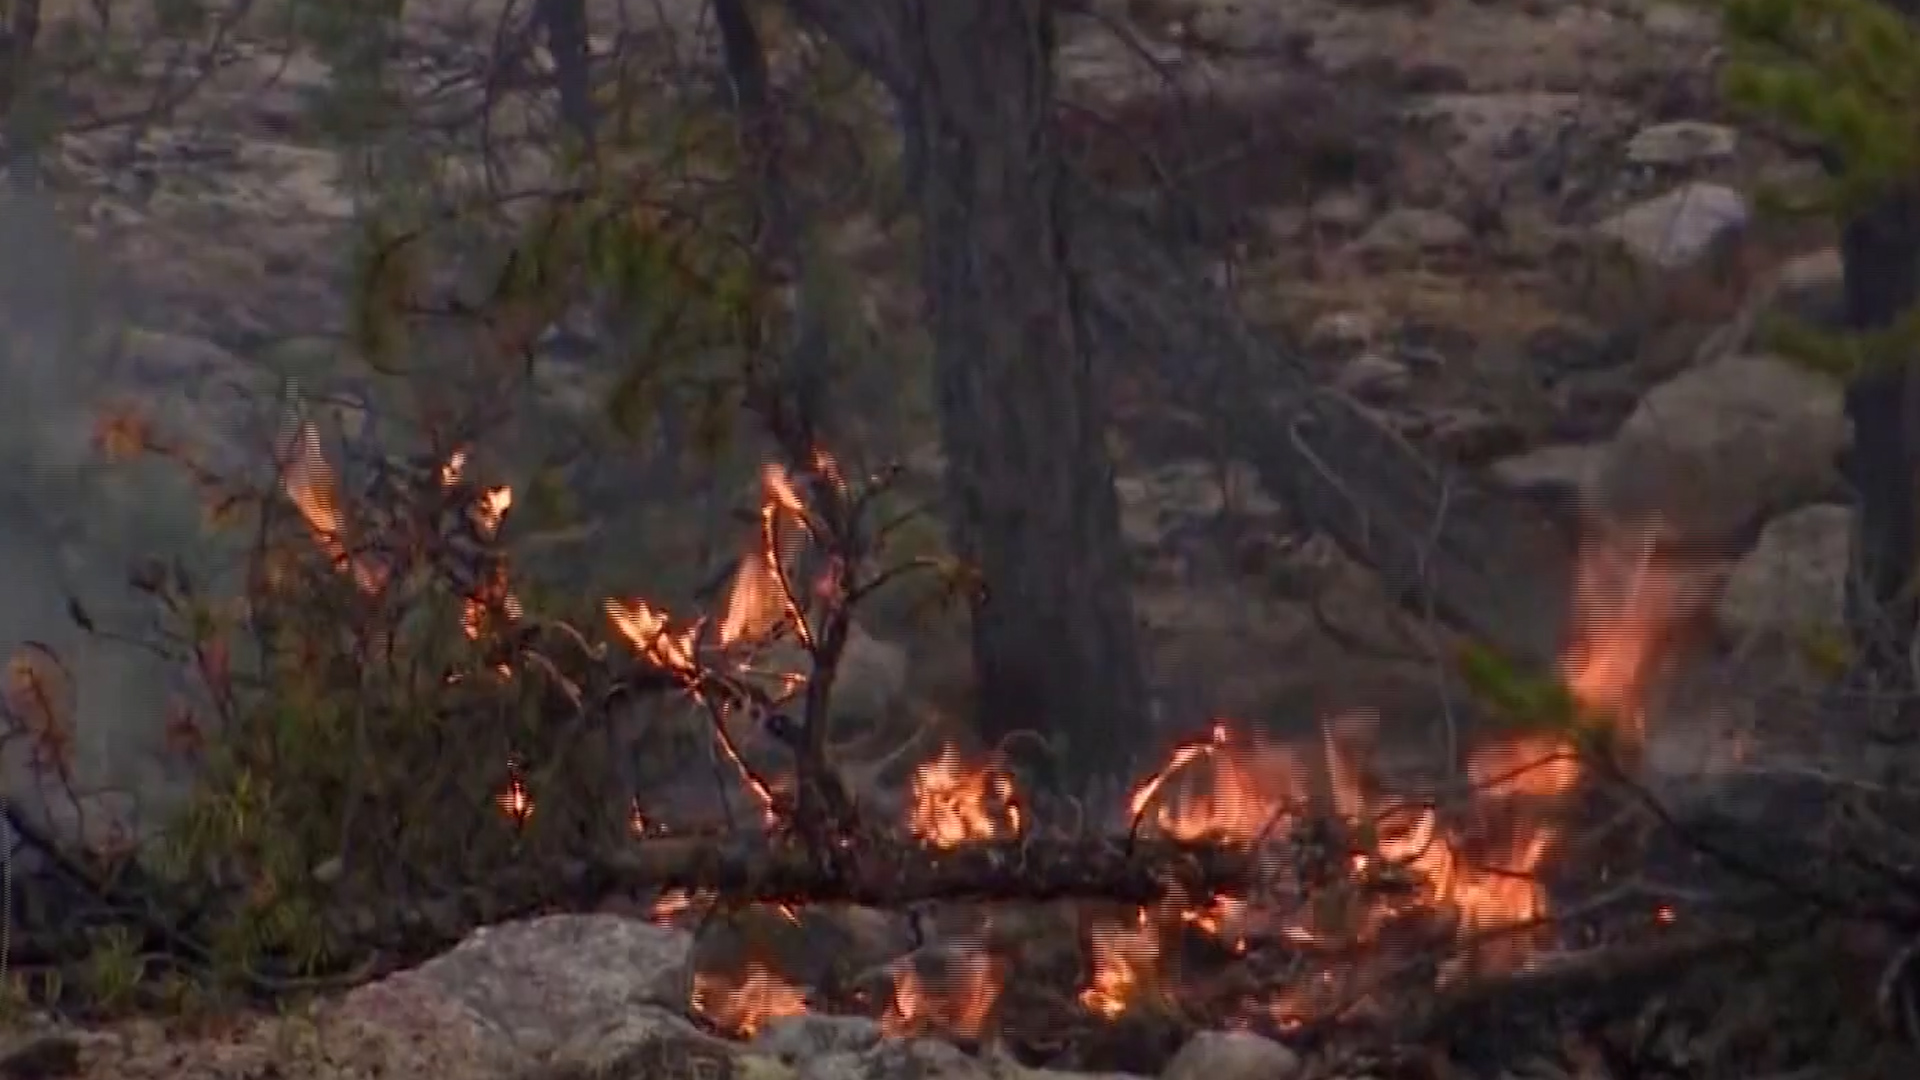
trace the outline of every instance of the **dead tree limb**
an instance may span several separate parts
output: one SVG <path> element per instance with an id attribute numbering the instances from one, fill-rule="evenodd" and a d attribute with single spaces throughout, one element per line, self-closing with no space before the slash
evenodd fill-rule
<path id="1" fill-rule="evenodd" d="M 943 850 L 911 844 L 871 845 L 849 860 L 844 873 L 820 866 L 803 845 L 767 844 L 729 847 L 702 840 L 649 841 L 610 861 L 607 870 L 615 879 L 636 884 L 705 889 L 771 901 L 836 901 L 881 906 L 940 899 L 1041 901 L 1081 897 L 1146 904 L 1177 888 L 1190 897 L 1225 891 L 1245 893 L 1257 883 L 1260 862 L 1249 849 L 1152 841 L 1130 844 L 1116 839 L 1038 840 L 969 844 Z"/>
<path id="2" fill-rule="evenodd" d="M 849 903 L 886 908 L 933 900 L 1038 902 L 1082 898 L 1148 905 L 1172 893 L 1187 897 L 1251 893 L 1274 873 L 1276 851 L 1147 840 L 1129 844 L 1124 838 L 1032 839 L 937 849 L 906 841 L 849 842 L 847 857 L 830 866 L 815 856 L 801 839 L 688 836 L 641 840 L 625 850 L 578 861 L 556 873 L 552 866 L 530 866 L 507 873 L 473 889 L 418 904 L 395 901 L 377 913 L 341 914 L 336 933 L 354 954 L 372 949 L 422 956 L 456 941 L 472 927 L 545 912 L 595 910 L 617 896 L 641 899 L 669 889 L 709 892 L 735 903 Z"/>
<path id="3" fill-rule="evenodd" d="M 1208 419 L 1232 453 L 1256 467 L 1264 483 L 1310 526 L 1327 533 L 1353 557 L 1375 569 L 1403 604 L 1436 616 L 1523 661 L 1548 665 L 1558 653 L 1567 603 L 1568 555 L 1564 538 L 1526 507 L 1423 455 L 1355 402 L 1324 388 L 1301 359 L 1255 333 L 1208 278 L 1198 255 L 1175 251 L 1140 220 L 1084 186 L 1074 202 L 1074 250 L 1092 311 L 1096 347 L 1104 363 L 1146 372 L 1179 408 Z"/>

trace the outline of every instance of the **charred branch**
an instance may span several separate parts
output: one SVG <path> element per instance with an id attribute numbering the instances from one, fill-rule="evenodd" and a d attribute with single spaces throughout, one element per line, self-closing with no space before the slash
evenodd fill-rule
<path id="1" fill-rule="evenodd" d="M 899 907 L 927 901 L 981 902 L 1086 899 L 1149 905 L 1171 895 L 1191 897 L 1226 893 L 1247 894 L 1272 875 L 1271 858 L 1248 848 L 1104 838 L 974 843 L 943 850 L 901 841 L 848 842 L 845 856 L 829 866 L 800 839 L 765 838 L 749 840 L 691 836 L 639 840 L 630 850 L 579 860 L 556 875 L 550 868 L 528 866 L 460 896 L 378 917 L 345 920 L 344 933 L 365 947 L 414 951 L 465 932 L 469 927 L 542 912 L 594 909 L 616 897 L 642 897 L 671 888 L 715 894 L 730 903 L 852 903 L 876 907 Z"/>
<path id="2" fill-rule="evenodd" d="M 1323 387 L 1299 356 L 1264 340 L 1244 321 L 1195 260 L 1169 246 L 1140 219 L 1083 187 L 1072 201 L 1073 252 L 1085 286 L 1095 347 L 1103 364 L 1138 372 L 1187 413 L 1206 418 L 1229 452 L 1252 463 L 1269 489 L 1286 499 L 1306 523 L 1330 535 L 1355 559 L 1372 567 L 1407 607 L 1449 622 L 1517 659 L 1547 667 L 1560 652 L 1569 553 L 1563 536 L 1522 506 L 1431 460 L 1352 401 Z"/>

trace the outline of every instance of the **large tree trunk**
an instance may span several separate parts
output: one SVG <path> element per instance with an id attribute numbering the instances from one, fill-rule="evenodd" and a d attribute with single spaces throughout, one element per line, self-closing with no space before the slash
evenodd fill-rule
<path id="1" fill-rule="evenodd" d="M 936 378 L 956 553 L 979 568 L 987 590 L 972 612 L 979 715 L 984 736 L 996 740 L 1022 728 L 1045 734 L 1078 778 L 1119 774 L 1145 732 L 1146 700 L 1102 406 L 1104 396 L 1079 323 L 1082 310 L 1068 249 L 1063 162 L 1053 134 L 1052 28 L 1046 0 L 1004 0 L 991 4 L 913 3 L 903 15 L 903 45 L 914 58 L 911 90 L 899 100 L 910 155 L 918 162 L 923 274 L 935 344 Z"/>
<path id="2" fill-rule="evenodd" d="M 1126 365 L 1156 373 L 1172 403 L 1207 418 L 1232 452 L 1251 461 L 1300 516 L 1373 568 L 1402 600 L 1528 663 L 1552 664 L 1563 636 L 1568 565 L 1565 539 L 1526 508 L 1428 460 L 1349 400 L 1326 392 L 1304 362 L 1253 334 L 1190 252 L 1175 250 L 1138 218 L 1082 187 L 1066 198 L 1053 131 L 1044 15 L 1028 0 L 990 5 L 921 4 L 912 0 L 787 0 L 788 6 L 858 61 L 901 104 L 909 175 L 920 179 L 930 297 L 934 304 L 952 481 L 968 524 L 959 540 L 977 557 L 993 590 L 977 624 L 984 707 L 996 731 L 1052 716 L 1079 751 L 1122 751 L 1124 726 L 1142 723 L 1110 480 L 1096 406 L 1100 382 L 1085 350 L 1097 350 L 1104 371 Z"/>
<path id="3" fill-rule="evenodd" d="M 544 33 L 555 71 L 555 91 L 562 123 L 579 141 L 583 152 L 590 160 L 597 150 L 597 113 L 592 92 L 591 57 L 588 19 L 584 0 L 538 0 L 534 12 L 535 19 Z"/>
<path id="4" fill-rule="evenodd" d="M 825 317 L 809 287 L 814 259 L 806 239 L 808 210 L 786 170 L 786 122 L 776 104 L 762 37 L 748 0 L 713 0 L 712 11 L 721 42 L 726 88 L 738 119 L 751 192 L 757 203 L 753 245 L 759 262 L 776 283 L 795 286 L 794 327 L 778 348 L 778 366 L 768 386 L 757 387 L 756 407 L 772 415 L 784 439 L 804 445 L 840 445 L 830 411 L 831 342 Z"/>
<path id="5" fill-rule="evenodd" d="M 1863 372 L 1847 388 L 1847 410 L 1855 431 L 1844 469 L 1859 499 L 1858 533 L 1848 591 L 1850 625 L 1858 646 L 1861 688 L 1888 706 L 1910 700 L 1915 685 L 1909 655 L 1920 618 L 1913 587 L 1920 534 L 1915 486 L 1920 480 L 1920 373 L 1910 364 Z M 1880 201 L 1847 221 L 1842 238 L 1847 328 L 1860 331 L 1882 331 L 1902 319 L 1920 297 L 1920 198 L 1902 193 Z M 1907 717 L 1911 708 L 1876 708 L 1875 735 L 1909 740 L 1920 733 Z"/>
<path id="6" fill-rule="evenodd" d="M 5 164 L 14 190 L 27 191 L 37 187 L 39 172 L 38 119 L 30 115 L 32 94 L 29 85 L 41 24 L 41 0 L 18 0 L 12 6 L 11 19 L 0 30 L 0 117 L 4 117 L 4 131 L 7 144 Z"/>

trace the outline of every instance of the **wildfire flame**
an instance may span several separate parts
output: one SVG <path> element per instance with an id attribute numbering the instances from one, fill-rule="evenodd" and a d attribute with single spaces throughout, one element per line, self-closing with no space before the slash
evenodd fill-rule
<path id="1" fill-rule="evenodd" d="M 948 848 L 970 842 L 1008 838 L 1020 833 L 1021 817 L 1010 777 L 1002 769 L 966 767 L 953 744 L 945 744 L 937 757 L 917 767 L 910 781 L 908 829 L 914 836 L 935 847 Z"/>
<path id="2" fill-rule="evenodd" d="M 535 803 L 529 791 L 517 762 L 509 762 L 506 785 L 495 797 L 496 804 L 503 814 L 517 826 L 523 826 L 535 811 Z"/>
<path id="3" fill-rule="evenodd" d="M 882 1028 L 887 1034 L 903 1036 L 935 1031 L 976 1039 L 983 1031 L 1002 988 L 1003 966 L 982 949 L 968 949 L 950 960 L 943 980 L 927 979 L 913 963 L 902 964 L 895 973 L 891 1007 L 882 1018 Z"/>
<path id="4" fill-rule="evenodd" d="M 1154 986 L 1161 950 L 1161 933 L 1150 921 L 1147 909 L 1137 910 L 1133 922 L 1098 922 L 1090 929 L 1091 973 L 1088 986 L 1081 992 L 1081 1001 L 1090 1011 L 1113 1019 L 1125 1012 L 1143 989 Z"/>
<path id="5" fill-rule="evenodd" d="M 350 575 L 363 592 L 379 592 L 385 584 L 385 575 L 377 565 L 352 555 L 348 549 L 346 519 L 341 509 L 335 473 L 322 448 L 317 428 L 309 421 L 302 420 L 283 444 L 280 457 L 283 463 L 282 488 L 306 522 L 316 543 L 337 569 Z"/>
<path id="6" fill-rule="evenodd" d="M 1166 949 L 1180 934 L 1203 933 L 1238 953 L 1258 934 L 1300 944 L 1325 944 L 1376 937 L 1410 906 L 1447 915 L 1464 965 L 1510 969 L 1533 962 L 1550 905 L 1541 874 L 1564 842 L 1561 810 L 1588 783 L 1588 748 L 1569 731 L 1536 731 L 1500 736 L 1470 748 L 1459 769 L 1472 794 L 1466 805 L 1390 797 L 1371 781 L 1368 741 L 1346 720 L 1326 725 L 1316 747 L 1270 744 L 1233 720 L 1216 720 L 1202 737 L 1173 747 L 1163 766 L 1140 781 L 1127 804 L 1127 827 L 1187 843 L 1283 846 L 1300 828 L 1328 818 L 1345 823 L 1349 848 L 1326 853 L 1339 873 L 1358 882 L 1391 879 L 1399 889 L 1335 889 L 1339 912 L 1305 904 L 1281 912 L 1255 896 L 1169 897 L 1159 905 L 1093 921 L 1087 928 L 1089 972 L 1079 999 L 1090 1012 L 1110 1018 L 1169 988 Z M 783 634 L 807 647 L 814 641 L 805 606 L 820 590 L 796 590 L 793 581 L 802 543 L 832 527 L 810 509 L 803 478 L 771 464 L 763 472 L 758 536 L 738 561 L 717 619 L 680 620 L 645 598 L 608 598 L 603 606 L 612 629 L 638 657 L 680 680 L 688 695 L 723 714 L 732 703 L 712 700 L 711 671 L 746 672 L 753 649 Z M 1558 673 L 1573 702 L 1606 722 L 1607 745 L 1628 761 L 1645 743 L 1647 694 L 1659 674 L 1683 598 L 1683 577 L 1657 560 L 1647 537 L 1622 545 L 1611 538 L 1584 549 L 1576 566 L 1572 641 Z M 903 825 L 919 842 L 941 849 L 1018 837 L 1025 823 L 1013 781 L 1000 767 L 967 763 L 950 742 L 911 774 Z M 936 980 L 909 964 L 898 968 L 884 1026 L 893 1033 L 934 1029 L 977 1036 L 989 1019 L 1005 973 L 984 951 Z M 369 593 L 381 589 L 386 573 L 350 552 L 335 479 L 311 424 L 301 423 L 287 442 L 283 487 L 324 555 Z M 692 1004 L 718 1028 L 749 1035 L 770 1019 L 806 1011 L 806 995 L 762 962 L 750 961 L 735 975 L 697 975 Z M 1276 1021 L 1290 1024 L 1340 1002 L 1343 980 L 1321 969 L 1250 1004 Z M 477 638 L 492 610 L 517 620 L 521 613 L 502 566 L 467 604 L 462 628 Z M 510 488 L 484 490 L 470 510 L 481 536 L 493 536 L 513 504 Z M 668 924 L 714 902 L 712 894 L 673 890 L 658 896 L 650 915 Z M 496 801 L 509 820 L 524 825 L 535 807 L 516 764 Z M 716 740 L 775 824 L 773 793 L 753 775 L 717 723 Z M 841 491 L 845 482 L 831 456 L 817 454 L 805 479 Z M 462 483 L 468 458 L 458 450 L 441 469 L 444 485 Z M 775 683 L 788 694 L 805 685 L 805 674 L 779 671 Z M 635 803 L 628 823 L 635 838 L 655 830 Z M 1675 917 L 1664 907 L 1650 917 L 1659 924 Z"/>
<path id="7" fill-rule="evenodd" d="M 751 1036 L 770 1019 L 804 1014 L 808 1009 L 803 991 L 758 960 L 749 960 L 736 976 L 730 977 L 710 972 L 697 972 L 694 977 L 691 1003 L 693 1010 L 705 1017 L 717 1028 L 739 1037 Z"/>
<path id="8" fill-rule="evenodd" d="M 1325 731 L 1318 764 L 1328 810 L 1372 833 L 1372 850 L 1352 854 L 1353 870 L 1393 869 L 1399 879 L 1415 881 L 1421 904 L 1451 913 L 1465 961 L 1483 969 L 1524 967 L 1537 952 L 1536 929 L 1550 912 L 1541 871 L 1563 840 L 1557 810 L 1586 782 L 1586 766 L 1569 732 L 1530 732 L 1503 737 L 1472 749 L 1462 769 L 1474 794 L 1465 829 L 1447 824 L 1436 805 L 1384 801 L 1364 784 L 1365 765 L 1330 726 Z M 1624 755 L 1636 754 L 1645 737 L 1645 697 L 1682 606 L 1684 577 L 1655 559 L 1650 536 L 1628 545 L 1597 543 L 1581 553 L 1575 580 L 1573 644 L 1562 665 L 1562 682 L 1579 708 L 1606 718 L 1612 743 Z M 1214 723 L 1206 738 L 1177 746 L 1164 767 L 1138 785 L 1128 807 L 1133 821 L 1177 840 L 1252 844 L 1282 836 L 1311 800 L 1315 769 L 1296 748 L 1261 746 L 1225 721 Z M 1131 919 L 1099 921 L 1088 930 L 1092 972 L 1081 1000 L 1092 1012 L 1115 1016 L 1154 985 L 1165 941 L 1164 919 L 1141 909 Z M 1177 913 L 1181 922 L 1221 937 L 1235 949 L 1251 912 L 1244 898 L 1215 898 Z M 1324 996 L 1320 978 L 1303 987 L 1283 988 L 1270 1006 L 1275 1019 L 1296 1020 Z M 1343 923 L 1363 936 L 1383 927 L 1396 901 L 1361 897 L 1364 908 Z M 1331 932 L 1308 915 L 1270 927 L 1290 939 L 1319 942 Z"/>

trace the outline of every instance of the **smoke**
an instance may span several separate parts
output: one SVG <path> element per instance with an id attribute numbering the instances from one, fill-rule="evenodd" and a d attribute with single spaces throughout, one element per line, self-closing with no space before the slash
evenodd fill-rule
<path id="1" fill-rule="evenodd" d="M 104 406 L 130 398 L 146 404 L 183 401 L 188 388 L 132 382 L 116 358 L 122 329 L 112 288 L 44 196 L 15 189 L 0 194 L 0 455 L 0 654 L 11 656 L 26 642 L 43 643 L 64 662 L 72 679 L 74 783 L 70 786 L 31 767 L 26 740 L 12 739 L 0 753 L 0 789 L 23 815 L 67 841 L 99 841 L 117 829 L 148 833 L 177 801 L 183 777 L 170 774 L 159 751 L 167 704 L 180 689 L 179 674 L 157 657 L 85 632 L 78 621 L 140 637 L 153 614 L 127 584 L 129 567 L 144 555 L 205 561 L 198 506 L 183 476 L 162 461 L 112 464 L 94 447 L 94 428 Z"/>

